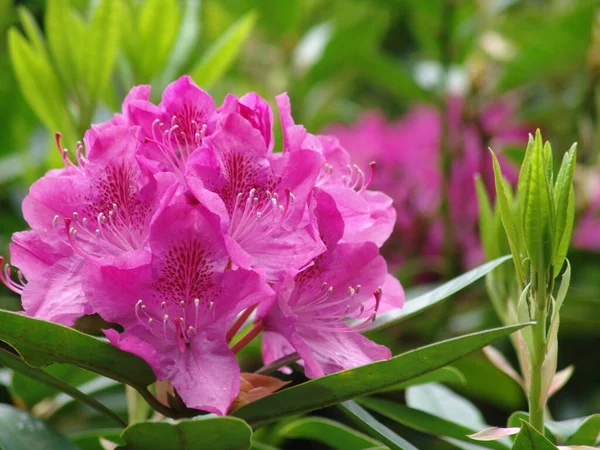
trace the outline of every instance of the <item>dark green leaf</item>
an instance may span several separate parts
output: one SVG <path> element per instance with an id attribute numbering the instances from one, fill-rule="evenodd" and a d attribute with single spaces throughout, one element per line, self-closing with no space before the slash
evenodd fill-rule
<path id="1" fill-rule="evenodd" d="M 400 102 L 408 100 L 413 101 L 424 101 L 429 99 L 430 94 L 418 85 L 409 69 L 391 57 L 378 51 L 373 51 L 357 55 L 357 59 L 350 59 L 357 69 L 361 77 L 373 82 L 374 86 L 382 88 Z"/>
<path id="2" fill-rule="evenodd" d="M 160 422 L 145 422 L 136 424 L 129 427 L 123 432 L 122 438 L 127 444 L 117 448 L 127 450 L 190 450 L 194 449 L 237 450 L 249 449 L 251 445 L 252 429 L 243 421 L 233 417 L 217 417 L 213 415 L 201 416 L 191 419 L 185 419 L 177 421 L 167 420 Z"/>
<path id="3" fill-rule="evenodd" d="M 466 380 L 461 371 L 453 367 L 444 367 L 437 370 L 392 387 L 385 391 L 394 391 L 403 390 L 409 387 L 434 382 L 448 382 L 460 384 L 464 384 Z"/>
<path id="4" fill-rule="evenodd" d="M 53 388 L 45 384 L 35 381 L 31 378 L 23 374 L 16 372 L 12 378 L 12 393 L 27 405 L 27 407 L 31 408 L 41 401 L 50 397 L 54 397 L 58 392 Z M 41 370 L 42 370 L 50 375 L 70 384 L 76 387 L 97 377 L 95 374 L 72 365 L 66 364 L 53 364 Z"/>
<path id="5" fill-rule="evenodd" d="M 22 359 L 17 356 L 12 354 L 5 350 L 0 349 L 0 363 L 5 366 L 10 368 L 52 388 L 65 393 L 77 400 L 85 404 L 99 412 L 109 417 L 122 426 L 126 426 L 126 423 L 116 414 L 93 398 L 85 394 L 61 379 L 57 378 L 42 370 L 34 368 L 25 363 Z"/>
<path id="6" fill-rule="evenodd" d="M 5 404 L 0 404 L 0 440 L 0 448 L 8 450 L 33 449 L 56 450 L 78 450 L 78 447 L 71 442 L 65 437 L 57 433 L 42 421 L 21 410 Z"/>
<path id="7" fill-rule="evenodd" d="M 556 446 L 534 428 L 527 421 L 522 421 L 521 431 L 517 435 L 512 450 L 558 450 Z"/>
<path id="8" fill-rule="evenodd" d="M 100 438 L 104 438 L 114 442 L 118 442 L 120 444 L 125 444 L 120 438 L 122 431 L 121 429 L 95 429 L 93 430 L 88 430 L 70 436 L 71 441 L 75 443 L 81 450 L 104 450 L 106 449 L 100 445 Z"/>
<path id="9" fill-rule="evenodd" d="M 334 449 L 341 450 L 362 450 L 368 448 L 379 446 L 380 443 L 342 424 L 329 419 L 316 417 L 308 417 L 299 419 L 286 425 L 277 431 L 286 439 L 303 439 L 321 442 Z"/>
<path id="10" fill-rule="evenodd" d="M 399 403 L 373 398 L 363 398 L 358 401 L 368 408 L 399 423 L 416 430 L 441 437 L 452 438 L 465 442 L 487 448 L 499 450 L 505 450 L 510 448 L 501 442 L 495 441 L 474 441 L 466 436 L 482 430 L 467 427 L 426 412 L 411 408 Z"/>
<path id="11" fill-rule="evenodd" d="M 389 327 L 426 310 L 443 300 L 458 292 L 479 279 L 509 259 L 511 256 L 504 256 L 488 262 L 469 271 L 414 299 L 407 301 L 403 309 L 382 314 L 378 317 L 373 328 L 369 329 L 369 333 Z"/>
<path id="12" fill-rule="evenodd" d="M 254 426 L 264 424 L 280 418 L 329 406 L 357 397 L 374 393 L 425 374 L 445 366 L 477 350 L 522 328 L 529 324 L 521 324 L 513 326 L 492 329 L 451 339 L 407 352 L 386 361 L 382 361 L 330 375 L 287 389 L 263 398 L 244 407 L 234 413 Z"/>
<path id="13" fill-rule="evenodd" d="M 256 20 L 256 16 L 252 11 L 233 24 L 212 46 L 203 57 L 201 61 L 191 72 L 191 76 L 196 83 L 205 89 L 209 89 L 229 68 L 233 63 L 241 50 L 254 26 Z"/>
<path id="14" fill-rule="evenodd" d="M 389 448 L 396 450 L 418 450 L 418 449 L 378 421 L 354 401 L 348 401 L 341 404 L 341 407 L 352 420 L 379 440 L 389 446 Z"/>
<path id="15" fill-rule="evenodd" d="M 90 371 L 133 386 L 147 386 L 155 381 L 155 377 L 151 369 L 143 360 L 132 354 L 120 350 L 107 342 L 64 326 L 15 313 L 6 311 L 0 311 L 0 321 L 3 325 L 0 329 L 0 339 L 15 348 L 29 365 L 36 367 L 40 367 L 55 363 L 63 363 L 72 364 Z"/>

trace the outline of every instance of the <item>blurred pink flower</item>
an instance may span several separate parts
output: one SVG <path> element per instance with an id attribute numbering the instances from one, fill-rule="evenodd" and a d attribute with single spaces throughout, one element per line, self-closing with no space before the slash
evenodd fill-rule
<path id="1" fill-rule="evenodd" d="M 438 109 L 428 106 L 417 106 L 397 121 L 389 122 L 378 112 L 368 112 L 354 125 L 333 125 L 326 128 L 325 133 L 336 137 L 359 167 L 367 167 L 371 161 L 377 162 L 371 187 L 386 193 L 393 199 L 397 217 L 394 233 L 384 249 L 394 266 L 417 260 L 421 272 L 435 271 L 442 257 L 445 237 L 441 206 L 443 196 L 448 195 L 456 255 L 460 258 L 460 265 L 467 268 L 480 263 L 483 257 L 477 230 L 478 207 L 474 186 L 474 175 L 479 172 L 488 187 L 493 187 L 493 176 L 488 146 L 500 152 L 507 147 L 517 146 L 524 150 L 528 138 L 527 128 L 514 122 L 514 112 L 508 103 L 496 103 L 486 108 L 476 117 L 471 119 L 463 98 L 449 98 L 447 122 L 447 148 L 452 158 L 449 185 L 445 185 L 441 168 L 442 116 Z M 509 179 L 516 181 L 517 169 L 505 157 L 502 161 Z"/>
<path id="2" fill-rule="evenodd" d="M 573 234 L 573 245 L 579 248 L 594 251 L 600 251 L 600 170 L 597 168 L 587 171 L 579 168 L 576 174 L 577 189 L 578 198 L 583 199 L 579 208 L 581 210 L 576 219 Z"/>

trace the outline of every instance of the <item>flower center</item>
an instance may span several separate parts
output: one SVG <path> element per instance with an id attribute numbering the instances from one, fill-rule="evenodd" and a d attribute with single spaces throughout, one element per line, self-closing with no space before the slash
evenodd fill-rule
<path id="1" fill-rule="evenodd" d="M 340 296 L 335 294 L 333 286 L 324 281 L 320 290 L 307 300 L 299 302 L 292 308 L 294 313 L 298 315 L 300 324 L 318 330 L 327 331 L 362 332 L 369 328 L 376 317 L 382 295 L 382 289 L 380 286 L 373 294 L 372 301 L 367 305 L 363 302 L 357 303 L 356 295 L 360 293 L 361 285 L 349 286 L 345 295 Z"/>
<path id="2" fill-rule="evenodd" d="M 206 320 L 207 314 L 214 318 L 214 301 L 204 302 L 199 298 L 195 298 L 191 303 L 181 301 L 175 305 L 163 301 L 160 305 L 160 314 L 156 313 L 152 313 L 142 299 L 139 299 L 135 306 L 135 312 L 138 322 L 154 335 L 176 344 L 181 352 L 184 352 L 186 348 Z"/>
<path id="3" fill-rule="evenodd" d="M 238 193 L 231 215 L 229 230 L 229 235 L 241 245 L 250 240 L 264 239 L 280 229 L 285 222 L 291 215 L 292 210 L 291 205 L 295 200 L 293 193 L 288 189 L 285 190 L 285 197 L 282 202 L 277 193 L 272 193 L 267 190 L 263 196 L 259 196 L 256 189 L 252 188 L 245 200 L 242 192 Z"/>
<path id="4" fill-rule="evenodd" d="M 186 163 L 191 153 L 201 145 L 207 130 L 206 124 L 200 124 L 194 119 L 188 121 L 180 119 L 177 115 L 173 115 L 171 121 L 170 125 L 166 126 L 161 120 L 155 119 L 152 125 L 152 137 L 143 139 L 145 143 L 154 143 L 161 153 L 165 161 L 170 167 L 174 173 L 183 176 Z"/>
<path id="5" fill-rule="evenodd" d="M 374 176 L 375 162 L 371 162 L 369 165 L 370 169 L 369 177 L 367 179 L 364 173 L 356 164 L 348 165 L 346 167 L 346 174 L 342 175 L 337 179 L 336 176 L 334 167 L 329 163 L 325 163 L 322 169 L 315 186 L 320 186 L 334 183 L 339 180 L 345 186 L 358 192 L 362 192 L 367 189 L 368 189 L 373 180 Z"/>

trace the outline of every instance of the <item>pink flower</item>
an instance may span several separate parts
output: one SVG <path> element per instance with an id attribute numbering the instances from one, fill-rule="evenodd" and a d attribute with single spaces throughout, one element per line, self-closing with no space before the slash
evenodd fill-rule
<path id="1" fill-rule="evenodd" d="M 342 242 L 357 242 L 372 241 L 380 247 L 391 234 L 396 220 L 396 215 L 392 205 L 392 199 L 381 191 L 368 190 L 374 177 L 374 163 L 369 165 L 366 173 L 358 165 L 353 164 L 347 151 L 341 146 L 337 140 L 327 136 L 315 136 L 307 133 L 303 126 L 294 124 L 291 114 L 291 109 L 289 99 L 285 93 L 276 98 L 280 113 L 284 139 L 284 152 L 293 154 L 302 150 L 310 150 L 323 156 L 324 160 L 316 185 L 331 195 L 335 200 L 338 209 L 342 215 L 344 222 L 344 234 L 342 238 Z"/>
<path id="2" fill-rule="evenodd" d="M 200 148 L 204 138 L 214 132 L 216 126 L 217 112 L 213 99 L 195 84 L 189 76 L 184 76 L 167 86 L 163 93 L 159 106 L 149 102 L 150 86 L 138 86 L 131 91 L 124 104 L 124 114 L 119 118 L 130 125 L 141 127 L 140 138 L 142 143 L 137 157 L 145 160 L 153 172 L 169 172 L 175 174 L 179 180 L 183 181 L 187 161 L 191 154 Z"/>
<path id="3" fill-rule="evenodd" d="M 448 195 L 457 255 L 461 256 L 463 267 L 470 267 L 482 261 L 482 253 L 477 230 L 478 211 L 473 176 L 480 172 L 488 188 L 494 184 L 488 145 L 497 151 L 510 146 L 525 148 L 528 134 L 526 128 L 514 122 L 512 109 L 508 103 L 497 103 L 485 108 L 478 117 L 470 117 L 463 98 L 450 98 L 448 106 L 448 146 L 452 159 L 450 185 L 444 186 L 441 163 L 442 116 L 434 107 L 417 106 L 396 122 L 387 122 L 380 114 L 373 112 L 367 113 L 353 126 L 334 125 L 327 128 L 325 132 L 336 137 L 359 167 L 366 167 L 369 161 L 376 160 L 377 164 L 371 186 L 393 197 L 397 218 L 394 234 L 384 249 L 396 265 L 411 260 L 421 260 L 421 271 L 437 271 L 445 242 L 443 217 L 440 208 L 443 195 Z M 503 167 L 511 181 L 516 181 L 517 169 L 504 158 Z"/>
<path id="4" fill-rule="evenodd" d="M 299 354 L 307 376 L 312 378 L 388 358 L 392 355 L 387 348 L 371 341 L 360 334 L 374 321 L 382 301 L 386 303 L 386 309 L 402 307 L 404 303 L 404 293 L 398 281 L 387 274 L 387 266 L 374 243 L 368 242 L 358 244 L 338 243 L 343 234 L 344 222 L 331 196 L 324 192 L 317 192 L 318 205 L 316 209 L 322 236 L 328 247 L 327 252 L 316 258 L 311 266 L 293 277 L 286 278 L 276 286 L 277 302 L 264 319 L 266 328 L 262 343 L 264 362 L 269 363 L 296 350 Z"/>
<path id="5" fill-rule="evenodd" d="M 5 281 L 21 294 L 23 307 L 29 315 L 72 326 L 77 317 L 94 312 L 81 289 L 81 272 L 88 259 L 102 259 L 117 261 L 124 255 L 130 255 L 129 264 L 138 264 L 144 262 L 145 254 L 139 250 L 144 246 L 150 221 L 165 199 L 169 198 L 168 183 L 157 181 L 143 172 L 137 163 L 135 156 L 138 145 L 137 129 L 111 125 L 98 130 L 89 130 L 84 140 L 87 152 L 79 145 L 77 152 L 77 165 L 70 160 L 66 151 L 59 146 L 65 162 L 65 168 L 52 171 L 32 185 L 29 193 L 23 201 L 23 214 L 34 231 L 15 234 L 11 248 L 14 263 L 28 281 L 21 280 L 21 287 L 9 281 L 9 272 L 5 273 Z M 37 264 L 43 260 L 43 271 Z"/>
<path id="6" fill-rule="evenodd" d="M 240 370 L 235 354 L 265 328 L 264 353 L 267 363 L 288 351 L 299 353 L 311 378 L 391 356 L 388 349 L 361 336 L 378 312 L 403 306 L 404 294 L 398 281 L 389 275 L 379 249 L 391 232 L 396 217 L 390 196 L 370 189 L 374 167 L 364 173 L 335 139 L 310 134 L 291 119 L 288 97 L 278 97 L 284 140 L 284 152 L 274 152 L 273 115 L 268 103 L 253 92 L 238 98 L 230 94 L 218 109 L 209 95 L 184 76 L 167 87 L 158 106 L 149 101 L 150 86 L 133 87 L 124 102 L 122 111 L 105 123 L 93 125 L 76 151 L 77 165 L 59 145 L 66 167 L 50 172 L 34 184 L 23 203 L 24 216 L 33 230 L 14 234 L 11 246 L 12 263 L 21 268 L 14 278 L 8 265 L 0 275 L 0 280 L 21 296 L 26 314 L 70 325 L 81 315 L 95 313 L 121 328 L 104 331 L 114 345 L 146 360 L 160 380 L 169 380 L 186 406 L 225 415 L 240 391 Z M 231 347 L 232 339 L 255 310 L 255 326 Z"/>
<path id="7" fill-rule="evenodd" d="M 150 263 L 132 268 L 101 264 L 89 265 L 86 277 L 85 290 L 91 304 L 105 320 L 120 324 L 125 330 L 121 335 L 112 329 L 104 331 L 113 344 L 146 360 L 152 366 L 159 380 L 169 380 L 188 407 L 224 414 L 239 392 L 240 371 L 234 354 L 229 348 L 226 338 L 227 329 L 237 313 L 255 304 L 268 305 L 272 298 L 272 291 L 256 272 L 241 270 L 228 270 L 229 258 L 217 217 L 203 208 L 188 205 L 182 197 L 178 198 L 161 212 L 151 226 L 149 241 Z"/>
<path id="8" fill-rule="evenodd" d="M 220 216 L 222 228 L 234 263 L 240 267 L 265 271 L 269 280 L 273 282 L 281 271 L 298 271 L 326 249 L 320 240 L 310 211 L 307 207 L 307 200 L 317 178 L 322 162 L 320 155 L 307 151 L 301 151 L 293 155 L 269 154 L 263 135 L 240 114 L 234 113 L 223 117 L 217 132 L 206 140 L 205 149 L 196 153 L 190 161 L 190 175 L 187 180 L 192 193 L 201 203 Z"/>

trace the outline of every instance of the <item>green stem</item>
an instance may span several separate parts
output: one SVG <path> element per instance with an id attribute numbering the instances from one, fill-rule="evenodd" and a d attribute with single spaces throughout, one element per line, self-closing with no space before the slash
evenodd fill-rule
<path id="1" fill-rule="evenodd" d="M 444 192 L 441 199 L 440 210 L 442 216 L 444 229 L 444 246 L 443 251 L 446 262 L 446 276 L 451 279 L 456 273 L 458 268 L 452 217 L 452 213 L 450 209 L 449 193 L 449 189 L 451 178 L 452 158 L 452 154 L 449 142 L 449 107 L 446 89 L 449 68 L 452 61 L 452 26 L 454 7 L 454 2 L 449 0 L 445 4 L 442 19 L 442 24 L 439 37 L 440 39 L 440 62 L 444 70 L 441 82 L 441 93 L 442 97 L 440 149 L 441 155 L 440 161 L 442 176 L 442 186 L 445 186 Z"/>
<path id="2" fill-rule="evenodd" d="M 542 368 L 545 358 L 547 349 L 546 334 L 547 297 L 546 288 L 546 279 L 545 274 L 542 270 L 536 274 L 532 268 L 532 277 L 534 290 L 532 294 L 535 309 L 534 318 L 536 324 L 532 326 L 533 342 L 533 349 L 530 349 L 531 366 L 531 376 L 529 390 L 529 416 L 531 425 L 541 433 L 544 434 L 544 417 L 547 395 L 543 391 Z"/>

